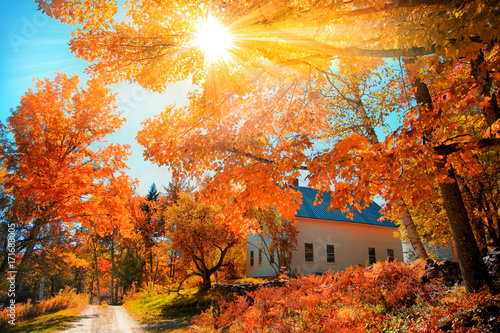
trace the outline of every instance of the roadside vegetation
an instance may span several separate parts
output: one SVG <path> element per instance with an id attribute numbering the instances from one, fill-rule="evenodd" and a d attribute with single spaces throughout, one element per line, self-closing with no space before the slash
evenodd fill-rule
<path id="1" fill-rule="evenodd" d="M 143 290 L 125 299 L 124 306 L 134 318 L 147 326 L 147 331 L 154 332 L 174 332 L 187 331 L 190 327 L 193 318 L 210 309 L 213 297 L 211 292 L 195 286 L 196 283 L 188 283 L 183 289 L 177 290 L 173 290 L 165 287 L 157 286 L 152 290 Z M 235 279 L 226 282 L 229 283 L 237 284 L 241 283 L 258 283 L 264 281 L 261 279 L 251 278 Z"/>
<path id="2" fill-rule="evenodd" d="M 16 304 L 15 315 L 15 325 L 11 325 L 8 321 L 12 319 L 8 315 L 10 310 L 6 309 L 0 312 L 0 331 L 5 332 L 45 332 L 53 332 L 61 329 L 73 322 L 85 306 L 87 302 L 87 296 L 82 294 L 77 294 L 74 290 L 66 289 L 55 296 L 49 299 L 33 305 L 31 302 Z"/>
<path id="3" fill-rule="evenodd" d="M 463 286 L 446 287 L 440 280 L 427 281 L 426 277 L 425 262 L 420 260 L 409 265 L 401 262 L 377 262 L 371 269 L 356 267 L 336 274 L 314 275 L 305 276 L 288 280 L 283 287 L 264 288 L 250 293 L 245 297 L 239 297 L 233 302 L 222 304 L 218 311 L 208 310 L 194 319 L 191 332 L 500 332 L 500 295 L 484 290 L 477 293 L 467 294 Z"/>
<path id="4" fill-rule="evenodd" d="M 178 291 L 163 291 L 159 290 L 151 291 L 144 291 L 137 294 L 131 299 L 126 301 L 124 305 L 137 319 L 147 322 L 151 322 L 168 319 L 186 319 L 201 313 L 209 308 L 211 304 L 212 298 L 210 293 L 206 291 L 200 291 L 199 293 L 197 288 L 189 288 Z"/>

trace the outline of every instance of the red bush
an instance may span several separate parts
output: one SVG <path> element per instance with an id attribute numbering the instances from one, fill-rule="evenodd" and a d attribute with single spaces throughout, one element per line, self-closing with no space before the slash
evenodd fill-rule
<path id="1" fill-rule="evenodd" d="M 492 302 L 494 298 L 484 295 L 468 296 L 462 291 L 424 282 L 425 270 L 425 262 L 419 261 L 409 265 L 398 261 L 390 263 L 382 262 L 373 265 L 373 269 L 351 268 L 333 275 L 329 273 L 320 276 L 310 275 L 288 280 L 284 287 L 268 287 L 249 293 L 247 297 L 240 297 L 234 302 L 222 304 L 218 312 L 208 311 L 195 318 L 192 331 L 199 332 L 332 332 L 440 332 L 442 327 L 454 332 L 464 332 L 463 326 L 472 332 L 489 332 L 478 328 L 485 323 L 477 318 L 469 320 L 458 320 L 453 315 L 465 309 L 484 306 Z M 247 300 L 249 296 L 253 301 L 251 306 Z"/>

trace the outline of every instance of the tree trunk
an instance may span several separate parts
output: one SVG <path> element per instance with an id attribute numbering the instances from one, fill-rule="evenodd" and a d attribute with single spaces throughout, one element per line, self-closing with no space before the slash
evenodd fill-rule
<path id="1" fill-rule="evenodd" d="M 451 165 L 447 173 L 452 182 L 443 183 L 439 181 L 443 203 L 448 219 L 457 255 L 458 260 L 467 292 L 475 292 L 487 284 L 491 286 L 490 278 L 483 261 L 473 232 L 467 212 L 453 167 Z M 410 76 L 410 81 L 412 86 L 415 90 L 415 98 L 420 111 L 423 114 L 433 110 L 433 104 L 431 96 L 426 83 L 421 81 L 418 76 Z M 436 152 L 436 147 L 433 147 L 435 152 L 443 157 L 443 161 L 435 162 L 438 172 L 446 168 L 446 163 L 447 153 L 440 153 Z M 407 65 L 412 63 L 414 59 L 407 59 L 403 62 Z M 431 132 L 425 134 L 432 136 Z"/>
<path id="2" fill-rule="evenodd" d="M 402 221 L 409 238 L 410 243 L 418 258 L 425 259 L 429 257 L 422 242 L 408 208 L 404 202 L 400 202 L 400 206 L 403 210 L 401 218 Z M 377 136 L 372 123 L 364 106 L 359 90 L 355 89 L 353 91 L 355 100 L 356 114 L 361 118 L 362 125 L 371 144 L 375 146 L 380 143 L 378 136 Z"/>
<path id="3" fill-rule="evenodd" d="M 417 258 L 423 259 L 427 259 L 428 255 L 422 242 L 419 234 L 412 218 L 409 212 L 407 205 L 403 203 L 401 205 L 404 210 L 401 217 L 404 226 L 408 235 L 410 243 L 412 247 L 415 251 Z"/>
<path id="4" fill-rule="evenodd" d="M 98 263 L 97 252 L 97 246 L 98 245 L 94 244 L 94 250 L 95 268 L 95 272 L 97 287 L 97 294 L 98 304 L 101 305 L 101 299 L 99 281 Z"/>
<path id="5" fill-rule="evenodd" d="M 203 279 L 201 289 L 199 289 L 203 291 L 210 290 L 211 286 L 211 279 L 210 281 L 211 274 L 207 271 L 203 271 L 201 275 L 202 279 Z"/>
<path id="6" fill-rule="evenodd" d="M 150 275 L 149 273 L 150 278 L 151 290 L 153 290 L 154 284 L 154 275 L 153 258 L 152 248 L 151 243 L 149 249 L 149 253 L 150 271 Z"/>
<path id="7" fill-rule="evenodd" d="M 111 240 L 111 264 L 112 268 L 111 273 L 111 301 L 111 305 L 114 305 L 116 300 L 114 296 L 114 272 L 115 268 L 114 257 L 115 252 L 114 249 L 114 235 L 113 233 Z"/>
<path id="8" fill-rule="evenodd" d="M 172 251 L 171 256 L 170 263 L 171 261 L 170 268 L 169 276 L 172 280 L 173 279 L 175 278 L 176 262 L 177 254 Z"/>
<path id="9" fill-rule="evenodd" d="M 455 182 L 447 183 L 439 183 L 444 204 L 450 225 L 453 239 L 457 253 L 459 263 L 467 292 L 475 292 L 480 290 L 483 286 L 491 284 L 490 277 L 482 260 L 467 213 L 456 179 L 454 170 L 450 167 L 448 171 L 448 176 Z M 445 162 L 436 162 L 437 166 L 439 170 L 445 168 Z"/>
<path id="10" fill-rule="evenodd" d="M 486 226 L 488 230 L 489 235 L 492 240 L 492 245 L 495 247 L 500 246 L 500 229 L 499 216 L 498 214 L 499 210 L 496 204 L 491 199 L 487 199 L 487 207 L 485 203 L 485 210 L 487 213 L 487 218 L 486 216 L 487 221 Z"/>
<path id="11" fill-rule="evenodd" d="M 92 277 L 89 288 L 90 292 L 90 295 L 89 304 L 93 304 L 94 288 L 94 278 L 92 275 Z"/>
<path id="12" fill-rule="evenodd" d="M 38 298 L 40 302 L 42 301 L 44 296 L 45 288 L 46 277 L 44 275 L 41 279 L 41 282 L 39 288 L 39 298 Z"/>
<path id="13" fill-rule="evenodd" d="M 2 223 L 0 227 L 4 229 L 1 234 L 6 236 L 4 240 L 2 240 L 3 245 L 1 249 L 3 254 L 2 257 L 2 262 L 0 266 L 0 279 L 1 281 L 5 281 L 6 273 L 7 275 L 8 261 L 9 254 L 8 247 L 8 223 Z"/>
<path id="14" fill-rule="evenodd" d="M 27 265 L 33 254 L 35 245 L 43 223 L 43 220 L 35 220 L 33 228 L 30 231 L 24 254 L 18 266 L 16 266 L 16 270 L 11 270 L 15 275 L 14 283 L 15 289 L 13 293 L 9 292 L 3 306 L 3 310 L 8 305 L 15 302 L 20 292 L 22 284 L 23 274 L 25 270 Z"/>

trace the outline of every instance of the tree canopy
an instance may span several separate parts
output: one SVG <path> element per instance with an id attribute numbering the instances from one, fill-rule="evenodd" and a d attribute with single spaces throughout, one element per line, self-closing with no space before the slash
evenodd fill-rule
<path id="1" fill-rule="evenodd" d="M 86 88 L 79 88 L 78 76 L 69 77 L 59 72 L 54 80 L 36 80 L 36 90 L 28 90 L 8 119 L 7 128 L 1 123 L 0 152 L 2 159 L 2 195 L 7 194 L 9 199 L 7 212 L 2 211 L 7 217 L 8 223 L 12 223 L 20 231 L 16 243 L 16 253 L 22 254 L 17 265 L 16 284 L 18 288 L 36 248 L 42 245 L 50 247 L 54 240 L 67 238 L 65 231 L 72 226 L 81 225 L 102 234 L 110 233 L 115 227 L 126 233 L 131 231 L 128 212 L 124 207 L 133 190 L 133 182 L 125 173 L 128 147 L 115 144 L 107 144 L 104 140 L 105 136 L 120 128 L 124 120 L 116 110 L 114 103 L 115 99 L 108 89 L 97 80 L 88 81 Z M 7 258 L 5 256 L 2 263 L 3 275 Z"/>
<path id="2" fill-rule="evenodd" d="M 199 88 L 189 95 L 190 104 L 183 108 L 171 106 L 153 119 L 147 120 L 137 139 L 146 149 L 145 157 L 160 165 L 169 165 L 182 178 L 194 178 L 203 184 L 205 198 L 221 203 L 230 195 L 241 206 L 261 208 L 274 207 L 286 217 L 292 217 L 301 200 L 287 184 L 304 170 L 308 172 L 309 185 L 323 191 L 334 189 L 332 208 L 344 209 L 349 204 L 358 209 L 378 195 L 387 200 L 386 212 L 399 216 L 411 213 L 405 205 L 417 206 L 440 196 L 447 215 L 461 266 L 469 290 L 478 290 L 486 281 L 479 251 L 466 249 L 477 247 L 466 206 L 462 198 L 464 180 L 477 179 L 489 165 L 481 156 L 498 154 L 500 119 L 497 96 L 500 77 L 498 73 L 499 56 L 498 29 L 500 6 L 498 1 L 381 1 L 377 0 L 343 1 L 178 1 L 174 3 L 151 0 L 129 0 L 125 2 L 127 20 L 114 21 L 117 7 L 114 1 L 69 0 L 59 1 L 37 0 L 41 9 L 61 21 L 79 25 L 70 44 L 75 55 L 90 62 L 89 72 L 108 83 L 126 80 L 136 82 L 148 89 L 162 91 L 169 83 L 190 78 Z M 234 38 L 227 57 L 207 62 L 206 55 L 193 41 L 201 22 L 209 16 L 218 19 Z M 332 103 L 345 110 L 348 106 L 325 94 L 326 84 L 332 81 L 345 102 L 358 108 L 374 98 L 381 107 L 346 129 L 341 117 L 332 117 Z M 391 129 L 378 141 L 373 135 L 388 111 L 398 111 L 400 126 Z M 377 86 L 373 79 L 365 97 L 361 97 L 359 76 L 364 72 L 382 76 Z M 380 71 L 381 58 L 392 58 L 400 67 L 397 76 Z M 341 84 L 351 81 L 350 94 L 359 94 L 359 99 L 342 91 Z M 342 69 L 332 77 L 336 68 Z"/>

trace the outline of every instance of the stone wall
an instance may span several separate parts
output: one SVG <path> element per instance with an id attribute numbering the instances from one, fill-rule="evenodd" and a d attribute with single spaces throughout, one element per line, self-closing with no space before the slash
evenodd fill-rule
<path id="1" fill-rule="evenodd" d="M 500 247 L 496 247 L 488 252 L 488 253 L 484 258 L 483 256 L 483 260 L 490 275 L 493 279 L 495 281 L 500 282 Z"/>
<path id="2" fill-rule="evenodd" d="M 462 281 L 462 277 L 459 265 L 458 263 L 446 260 L 440 263 L 434 262 L 430 259 L 427 259 L 427 278 L 429 279 L 442 278 L 445 284 L 450 286 Z M 496 247 L 488 252 L 486 256 L 482 257 L 489 274 L 495 282 L 500 283 L 500 247 Z"/>
<path id="3" fill-rule="evenodd" d="M 273 287 L 281 287 L 286 283 L 277 279 L 263 283 L 244 283 L 235 285 L 227 284 L 214 284 L 212 288 L 213 298 L 212 304 L 214 311 L 218 311 L 221 302 L 230 302 L 235 300 L 237 296 L 244 296 L 247 298 L 247 302 L 251 305 L 253 304 L 253 299 L 247 294 L 260 288 Z"/>
<path id="4" fill-rule="evenodd" d="M 461 271 L 458 263 L 447 260 L 439 263 L 435 262 L 430 259 L 427 259 L 427 279 L 430 280 L 440 278 L 448 286 L 452 286 L 458 283 L 461 283 L 462 279 Z"/>

